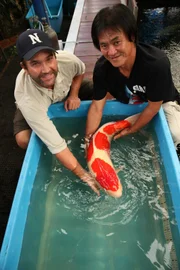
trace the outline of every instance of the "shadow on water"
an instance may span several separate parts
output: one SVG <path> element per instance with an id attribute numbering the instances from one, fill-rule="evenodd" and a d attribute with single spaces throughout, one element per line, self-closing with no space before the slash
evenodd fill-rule
<path id="1" fill-rule="evenodd" d="M 139 9 L 138 19 L 139 37 L 139 41 L 153 45 L 159 48 L 164 50 L 170 59 L 172 72 L 175 85 L 180 91 L 180 75 L 178 71 L 180 64 L 180 3 L 179 6 L 171 6 L 157 7 L 153 7 L 140 6 Z"/>

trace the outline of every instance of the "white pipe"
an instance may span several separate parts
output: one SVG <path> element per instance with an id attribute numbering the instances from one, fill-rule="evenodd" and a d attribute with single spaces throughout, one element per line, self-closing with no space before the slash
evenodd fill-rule
<path id="1" fill-rule="evenodd" d="M 76 6 L 74 12 L 70 27 L 66 41 L 68 42 L 65 45 L 64 50 L 74 53 L 75 47 L 77 40 L 78 33 L 79 29 L 80 21 L 81 23 L 81 18 L 83 10 L 85 0 L 77 0 Z"/>

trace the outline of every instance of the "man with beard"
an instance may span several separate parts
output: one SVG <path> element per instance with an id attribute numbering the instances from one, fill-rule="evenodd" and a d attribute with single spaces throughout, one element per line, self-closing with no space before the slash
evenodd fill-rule
<path id="1" fill-rule="evenodd" d="M 37 135 L 46 145 L 52 154 L 54 154 L 62 164 L 90 186 L 95 192 L 99 194 L 95 181 L 88 172 L 83 169 L 69 149 L 64 139 L 61 137 L 53 123 L 49 118 L 47 114 L 48 108 L 52 103 L 63 101 L 65 110 L 76 110 L 80 105 L 80 99 L 90 99 L 92 94 L 92 88 L 89 82 L 83 82 L 83 78 L 85 70 L 85 66 L 83 62 L 74 55 L 68 52 L 62 51 L 57 52 L 53 49 L 51 41 L 46 33 L 38 29 L 32 29 L 24 32 L 19 36 L 16 45 L 18 54 L 21 60 L 20 64 L 22 68 L 16 79 L 15 92 L 15 97 L 17 108 L 14 120 L 14 133 L 17 143 L 21 148 L 26 149 L 30 138 L 32 129 Z"/>
<path id="2" fill-rule="evenodd" d="M 97 129 L 102 118 L 103 110 L 106 100 L 106 96 L 108 92 L 116 99 L 123 103 L 132 104 L 147 102 L 147 106 L 140 114 L 136 122 L 129 128 L 124 129 L 114 137 L 116 139 L 129 134 L 136 132 L 150 122 L 152 118 L 156 115 L 162 106 L 164 110 L 169 126 L 177 153 L 180 159 L 180 96 L 174 85 L 170 68 L 170 62 L 164 52 L 157 48 L 146 44 L 138 43 L 137 38 L 137 27 L 135 17 L 128 7 L 122 4 L 118 4 L 111 7 L 104 8 L 99 11 L 93 20 L 91 32 L 93 43 L 96 48 L 101 51 L 102 55 L 97 62 L 93 74 L 94 91 L 93 100 L 88 113 L 87 119 L 85 140 L 87 144 L 93 134 Z"/>

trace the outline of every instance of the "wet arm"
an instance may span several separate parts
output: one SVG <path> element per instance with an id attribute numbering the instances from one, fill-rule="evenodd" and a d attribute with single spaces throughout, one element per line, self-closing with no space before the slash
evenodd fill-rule
<path id="1" fill-rule="evenodd" d="M 88 184 L 98 195 L 99 193 L 98 188 L 94 178 L 85 170 L 81 166 L 73 155 L 68 148 L 64 139 L 60 135 L 53 123 L 47 115 L 47 108 L 42 103 L 40 107 L 38 102 L 37 104 L 34 100 L 33 104 L 23 103 L 24 106 L 19 106 L 27 122 L 31 128 L 44 143 L 48 148 L 52 154 L 55 154 L 56 158 L 68 169 L 70 170 L 82 180 Z"/>
<path id="2" fill-rule="evenodd" d="M 116 139 L 129 134 L 137 132 L 138 130 L 142 128 L 149 123 L 152 119 L 158 112 L 161 106 L 163 101 L 154 102 L 148 101 L 148 104 L 146 108 L 140 113 L 139 117 L 133 125 L 129 128 L 127 128 L 122 131 L 113 138 Z"/>
<path id="3" fill-rule="evenodd" d="M 68 95 L 78 97 L 79 90 L 83 79 L 84 78 L 84 74 L 80 74 L 82 75 L 76 75 L 73 80 L 71 86 L 70 94 Z"/>
<path id="4" fill-rule="evenodd" d="M 90 138 L 94 133 L 97 129 L 100 123 L 102 118 L 103 110 L 106 101 L 106 97 L 102 99 L 97 101 L 98 100 L 93 100 L 91 104 L 88 112 L 86 125 L 85 138 Z"/>
<path id="5" fill-rule="evenodd" d="M 71 171 L 83 181 L 87 183 L 91 188 L 91 189 L 99 195 L 99 188 L 94 178 L 85 170 L 83 168 L 78 162 L 76 158 L 74 156 L 70 151 L 68 147 L 65 148 L 65 149 L 60 152 L 56 154 L 57 159 L 68 169 Z"/>

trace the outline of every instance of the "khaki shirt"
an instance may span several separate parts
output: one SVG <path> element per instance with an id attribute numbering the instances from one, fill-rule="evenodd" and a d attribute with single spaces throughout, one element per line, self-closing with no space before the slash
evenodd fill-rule
<path id="1" fill-rule="evenodd" d="M 53 123 L 49 118 L 47 114 L 48 108 L 51 104 L 61 101 L 67 96 L 71 86 L 73 78 L 77 75 L 82 75 L 85 71 L 85 66 L 83 62 L 74 55 L 68 52 L 64 51 L 58 51 L 58 54 L 56 55 L 58 63 L 58 73 L 56 78 L 55 85 L 53 90 L 49 90 L 46 88 L 40 86 L 22 69 L 19 73 L 16 80 L 15 89 L 15 100 L 18 108 L 19 108 L 27 122 L 31 128 L 40 138 L 46 145 L 53 155 L 54 154 L 59 153 L 67 147 L 65 140 L 61 137 Z"/>

